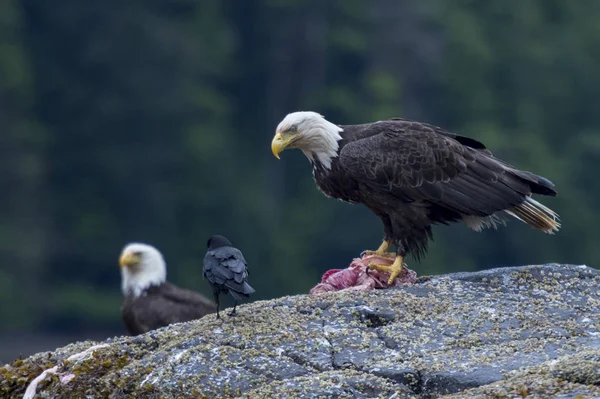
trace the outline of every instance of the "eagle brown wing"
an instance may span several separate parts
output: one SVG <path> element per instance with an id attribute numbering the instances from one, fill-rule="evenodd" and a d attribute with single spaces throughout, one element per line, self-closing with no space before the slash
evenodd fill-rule
<path id="1" fill-rule="evenodd" d="M 169 283 L 165 283 L 159 286 L 149 288 L 142 296 L 125 298 L 122 309 L 123 320 L 130 334 L 139 334 L 175 323 L 193 320 L 200 318 L 207 314 L 216 312 L 216 305 L 211 301 L 202 295 L 193 291 L 180 288 Z"/>
<path id="2" fill-rule="evenodd" d="M 379 133 L 345 144 L 340 153 L 340 162 L 344 170 L 354 178 L 372 189 L 388 193 L 407 202 L 418 201 L 426 201 L 464 215 L 486 216 L 498 211 L 510 208 L 522 202 L 526 196 L 532 194 L 532 186 L 541 190 L 534 174 L 519 171 L 496 159 L 492 155 L 482 144 L 474 140 L 448 134 L 442 134 L 433 127 L 422 123 L 401 120 L 380 122 L 372 129 L 378 129 Z M 470 141 L 474 143 L 472 148 L 468 145 Z"/>

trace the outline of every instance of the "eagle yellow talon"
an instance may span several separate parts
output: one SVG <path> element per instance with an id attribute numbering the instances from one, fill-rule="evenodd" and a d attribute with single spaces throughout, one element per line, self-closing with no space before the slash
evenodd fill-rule
<path id="1" fill-rule="evenodd" d="M 374 263 L 370 263 L 368 266 L 369 269 L 375 269 L 380 272 L 390 273 L 390 277 L 388 281 L 388 285 L 391 285 L 396 277 L 397 277 L 401 274 L 403 265 L 403 257 L 398 255 L 392 265 L 388 266 Z"/>
<path id="2" fill-rule="evenodd" d="M 368 250 L 364 251 L 365 256 L 366 255 L 375 255 L 385 257 L 395 257 L 396 255 L 397 254 L 388 252 L 389 248 L 391 244 L 391 241 L 385 240 L 384 240 L 378 249 L 374 251 Z"/>
<path id="3" fill-rule="evenodd" d="M 363 255 L 370 256 L 374 255 L 383 257 L 394 258 L 397 256 L 395 252 L 381 252 L 369 250 L 365 250 Z"/>

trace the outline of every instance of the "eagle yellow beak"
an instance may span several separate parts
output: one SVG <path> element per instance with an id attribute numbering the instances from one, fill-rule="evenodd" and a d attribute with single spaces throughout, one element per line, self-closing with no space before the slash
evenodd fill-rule
<path id="1" fill-rule="evenodd" d="M 291 140 L 292 136 L 285 137 L 279 132 L 277 133 L 276 133 L 272 141 L 271 146 L 272 151 L 274 156 L 278 159 L 280 159 L 279 154 L 281 152 L 286 149 L 286 148 L 289 144 Z"/>
<path id="2" fill-rule="evenodd" d="M 127 253 L 123 253 L 120 257 L 119 262 L 121 268 L 128 267 L 139 263 L 140 262 L 140 258 L 132 253 L 126 252 Z"/>

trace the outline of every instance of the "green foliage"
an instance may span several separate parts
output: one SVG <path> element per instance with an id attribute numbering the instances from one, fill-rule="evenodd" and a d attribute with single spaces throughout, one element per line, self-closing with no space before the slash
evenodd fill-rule
<path id="1" fill-rule="evenodd" d="M 120 326 L 118 251 L 129 241 L 145 241 L 157 246 L 167 258 L 171 282 L 209 293 L 200 276 L 206 241 L 211 234 L 225 234 L 246 254 L 257 299 L 306 292 L 326 269 L 344 267 L 364 249 L 376 249 L 382 236 L 380 221 L 366 209 L 327 199 L 314 187 L 309 164 L 299 152 L 284 152 L 281 162 L 272 158 L 269 146 L 276 124 L 289 112 L 305 108 L 318 111 L 337 124 L 360 123 L 398 116 L 426 121 L 484 142 L 496 155 L 521 168 L 541 174 L 556 183 L 560 196 L 542 200 L 563 216 L 563 231 L 549 237 L 512 220 L 507 228 L 476 234 L 460 226 L 438 228 L 428 257 L 420 264 L 410 263 L 421 274 L 545 262 L 588 263 L 600 258 L 597 203 L 600 193 L 593 166 L 600 161 L 599 119 L 600 3 L 592 1 L 422 1 L 307 0 L 201 1 L 103 3 L 75 0 L 54 3 L 32 0 L 24 2 L 6 1 L 0 5 L 0 161 L 3 174 L 0 209 L 0 290 L 2 330 L 33 329 L 59 325 L 63 328 Z"/>

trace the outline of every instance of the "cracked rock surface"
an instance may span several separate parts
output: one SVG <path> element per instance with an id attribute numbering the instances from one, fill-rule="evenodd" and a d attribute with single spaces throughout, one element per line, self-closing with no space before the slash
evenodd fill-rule
<path id="1" fill-rule="evenodd" d="M 236 317 L 218 321 L 213 314 L 196 321 L 177 324 L 136 337 L 119 337 L 105 341 L 109 345 L 78 361 L 64 361 L 69 357 L 99 343 L 81 342 L 15 362 L 0 369 L 0 397 L 21 397 L 31 381 L 46 369 L 57 366 L 57 372 L 39 383 L 36 398 L 73 397 L 157 397 L 316 398 L 516 398 L 600 398 L 600 271 L 584 266 L 550 264 L 546 265 L 504 268 L 472 273 L 460 273 L 421 279 L 417 284 L 384 290 L 292 296 L 240 306 Z"/>

